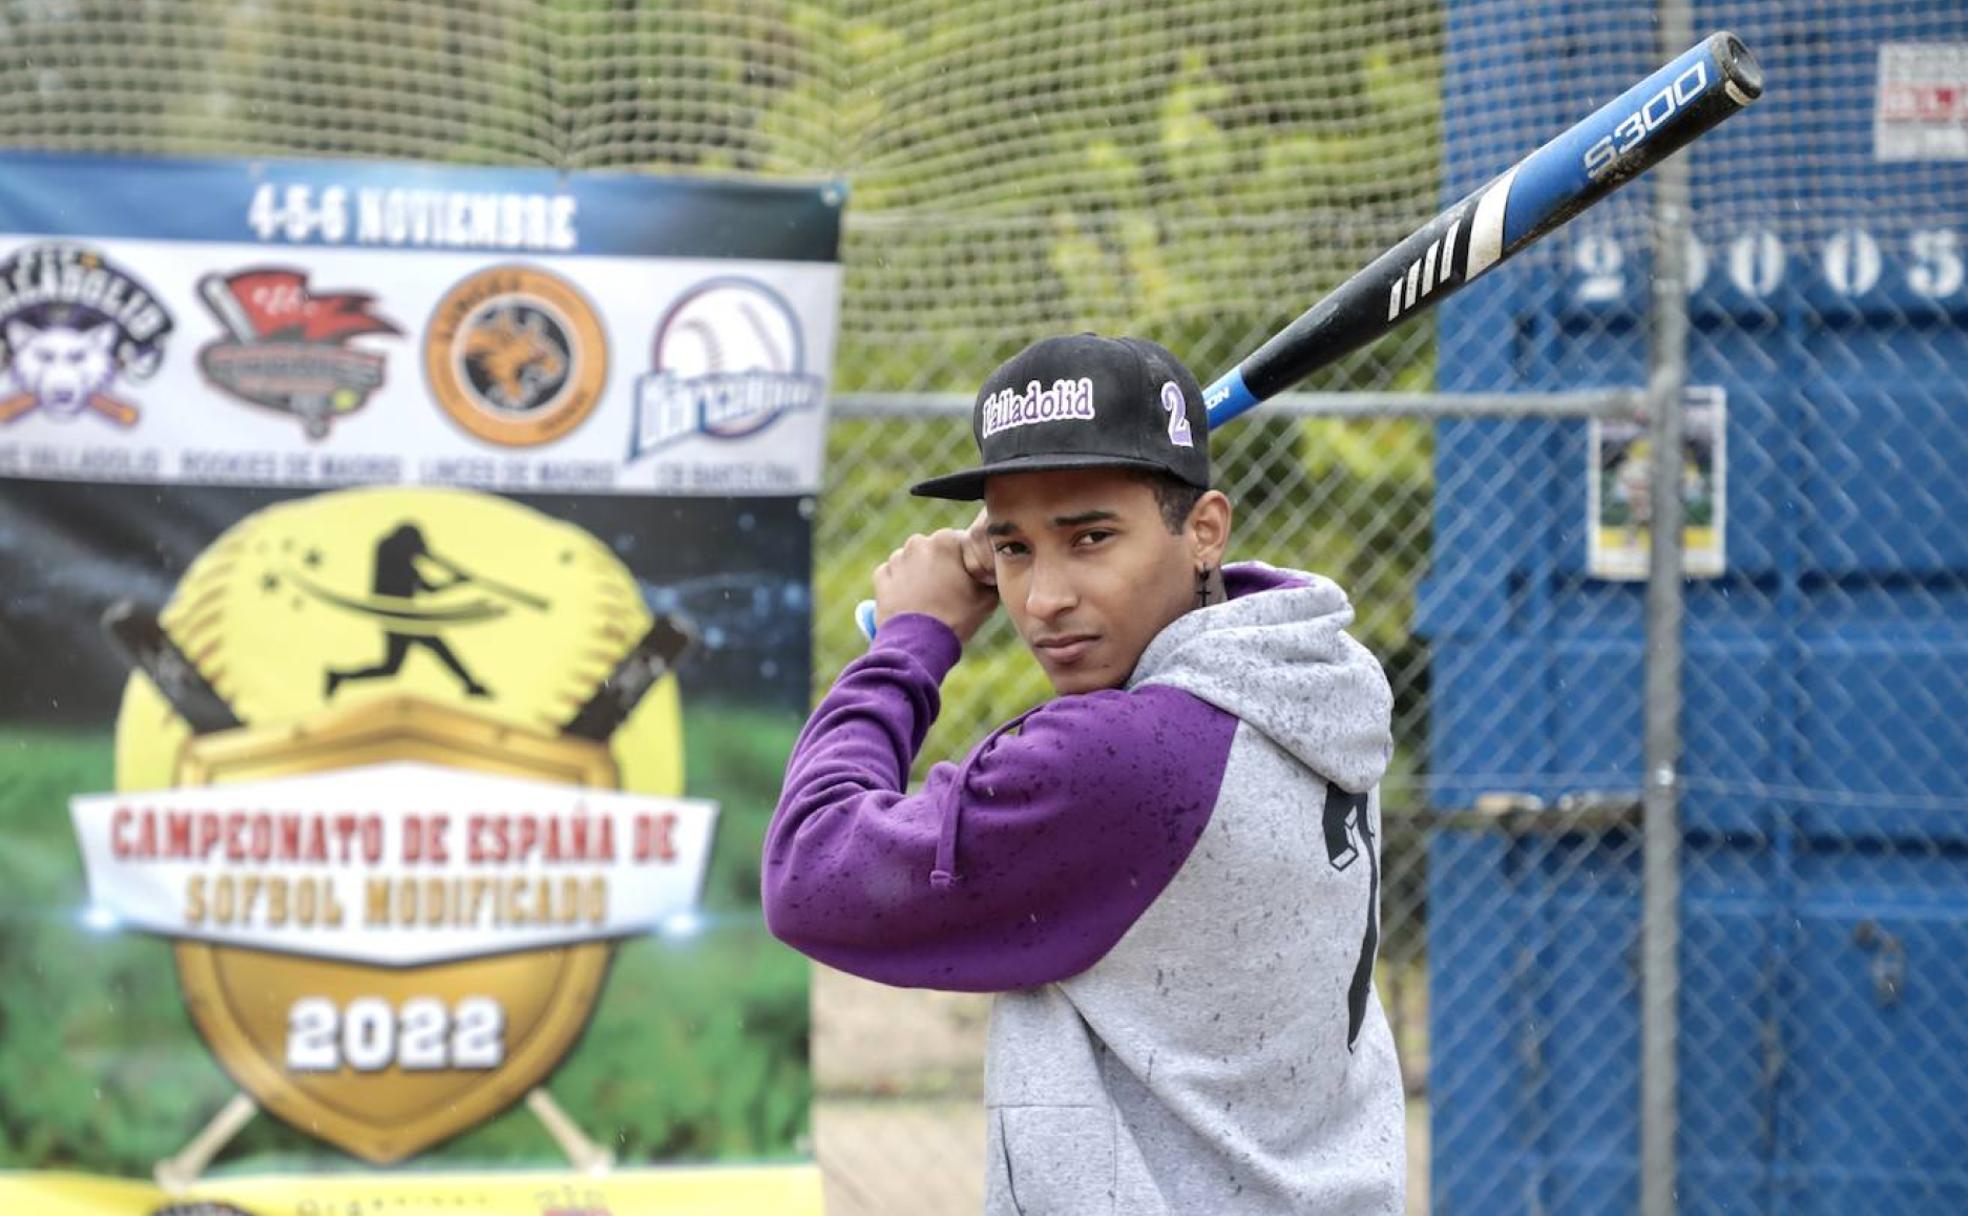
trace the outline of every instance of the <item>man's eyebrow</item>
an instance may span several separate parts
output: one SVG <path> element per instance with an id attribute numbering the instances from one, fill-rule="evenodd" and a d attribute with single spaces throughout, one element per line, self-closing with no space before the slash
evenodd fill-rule
<path id="1" fill-rule="evenodd" d="M 1053 528 L 1069 528 L 1102 521 L 1119 520 L 1120 516 L 1114 511 L 1106 509 L 1094 509 L 1067 516 L 1056 516 L 1050 521 Z"/>
<path id="2" fill-rule="evenodd" d="M 1108 509 L 1091 509 L 1077 514 L 1054 517 L 1049 524 L 1054 528 L 1064 529 L 1102 521 L 1119 520 L 1119 513 Z M 1010 521 L 1001 521 L 987 526 L 987 535 L 994 536 L 1011 535 L 1019 530 L 1016 524 Z"/>

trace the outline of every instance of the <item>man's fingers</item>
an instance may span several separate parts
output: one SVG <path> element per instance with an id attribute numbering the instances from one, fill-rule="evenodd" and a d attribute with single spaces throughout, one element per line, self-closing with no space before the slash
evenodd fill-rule
<path id="1" fill-rule="evenodd" d="M 953 549 L 964 570 L 975 581 L 987 587 L 995 587 L 995 563 L 988 546 L 980 547 L 976 542 L 977 533 L 974 528 L 966 531 L 946 530 L 937 534 L 938 541 Z"/>
<path id="2" fill-rule="evenodd" d="M 985 587 L 995 588 L 995 561 L 987 542 L 979 543 L 983 535 L 981 515 L 970 530 L 942 529 L 935 533 L 912 535 L 875 570 L 876 580 L 894 579 L 903 571 L 934 567 L 953 559 L 973 581 Z"/>
<path id="3" fill-rule="evenodd" d="M 873 577 L 877 623 L 900 613 L 923 613 L 945 622 L 966 642 L 998 606 L 996 588 L 975 577 L 967 560 L 967 533 L 948 528 L 935 533 L 912 535 L 875 569 Z"/>
<path id="4" fill-rule="evenodd" d="M 995 560 L 993 548 L 987 531 L 988 523 L 988 511 L 981 510 L 962 535 L 964 564 L 971 577 L 985 585 L 995 587 Z"/>
<path id="5" fill-rule="evenodd" d="M 995 586 L 995 566 L 994 559 L 987 550 L 982 552 L 966 538 L 960 549 L 961 559 L 966 570 L 973 579 L 986 585 Z"/>

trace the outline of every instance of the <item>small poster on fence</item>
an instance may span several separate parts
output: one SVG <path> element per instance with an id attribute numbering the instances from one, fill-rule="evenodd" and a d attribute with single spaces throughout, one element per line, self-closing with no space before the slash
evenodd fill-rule
<path id="1" fill-rule="evenodd" d="M 1877 82 L 1874 101 L 1873 158 L 1882 162 L 1968 160 L 1968 42 L 1883 42 L 1878 49 Z"/>
<path id="2" fill-rule="evenodd" d="M 1590 432 L 1588 509 L 1589 571 L 1593 577 L 1622 580 L 1645 579 L 1648 569 L 1652 515 L 1653 451 L 1645 419 L 1593 419 Z M 1688 577 L 1717 577 L 1725 571 L 1726 491 L 1726 393 L 1718 386 L 1691 386 L 1685 389 L 1680 481 L 1683 509 L 1683 567 Z"/>

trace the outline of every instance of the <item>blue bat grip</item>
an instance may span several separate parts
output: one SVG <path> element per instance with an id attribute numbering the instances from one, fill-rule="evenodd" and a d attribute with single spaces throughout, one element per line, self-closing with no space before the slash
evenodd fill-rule
<path id="1" fill-rule="evenodd" d="M 1246 385 L 1240 367 L 1234 367 L 1211 384 L 1204 393 L 1208 424 L 1212 431 L 1224 422 L 1236 417 L 1259 404 L 1259 400 Z"/>
<path id="2" fill-rule="evenodd" d="M 854 614 L 857 626 L 865 639 L 872 641 L 877 629 L 875 600 L 862 600 L 856 606 Z"/>

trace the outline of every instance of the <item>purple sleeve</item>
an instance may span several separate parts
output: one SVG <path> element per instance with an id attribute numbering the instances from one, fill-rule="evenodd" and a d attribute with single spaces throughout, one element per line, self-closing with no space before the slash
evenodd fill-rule
<path id="1" fill-rule="evenodd" d="M 910 614 L 884 622 L 869 652 L 847 667 L 812 715 L 795 746 L 764 848 L 763 902 L 768 925 L 777 938 L 829 966 L 891 985 L 993 992 L 1035 986 L 1074 975 L 1098 961 L 1161 893 L 1189 855 L 1213 810 L 1238 719 L 1178 689 L 1151 686 L 1060 697 L 996 730 L 959 765 L 938 764 L 918 794 L 904 794 L 913 758 L 938 709 L 940 681 L 960 655 L 955 635 L 933 618 Z"/>

